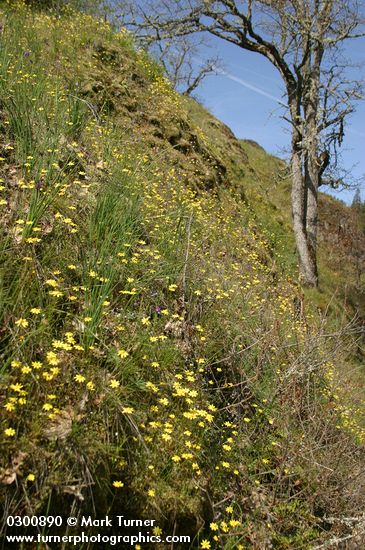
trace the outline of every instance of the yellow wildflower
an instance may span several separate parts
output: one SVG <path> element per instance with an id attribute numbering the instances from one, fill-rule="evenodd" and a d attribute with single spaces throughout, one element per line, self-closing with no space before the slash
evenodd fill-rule
<path id="1" fill-rule="evenodd" d="M 117 488 L 122 488 L 124 485 L 124 483 L 118 480 L 119 481 L 114 481 L 113 484 L 114 487 Z"/>
<path id="2" fill-rule="evenodd" d="M 58 282 L 52 279 L 49 279 L 45 281 L 45 285 L 46 283 L 47 285 L 55 288 L 59 286 Z"/>
<path id="3" fill-rule="evenodd" d="M 29 324 L 29 323 L 26 319 L 22 318 L 19 318 L 15 323 L 15 325 L 23 328 L 27 328 Z"/>
<path id="4" fill-rule="evenodd" d="M 19 393 L 23 392 L 22 391 L 23 385 L 19 383 L 15 383 L 17 384 L 12 384 L 10 385 L 10 389 L 11 389 L 16 392 Z"/>

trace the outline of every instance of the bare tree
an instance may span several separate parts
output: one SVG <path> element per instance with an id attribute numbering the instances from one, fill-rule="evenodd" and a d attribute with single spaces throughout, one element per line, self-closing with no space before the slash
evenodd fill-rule
<path id="1" fill-rule="evenodd" d="M 124 0 L 119 19 L 122 24 L 133 29 L 136 41 L 161 62 L 169 79 L 174 87 L 184 95 L 190 95 L 209 74 L 217 74 L 217 70 L 222 68 L 222 62 L 218 55 L 210 58 L 202 57 L 201 50 L 209 48 L 209 44 L 204 36 L 188 37 L 180 33 L 176 36 L 172 33 L 165 33 L 165 28 L 162 33 L 157 20 L 149 15 L 149 11 L 153 11 L 153 5 L 144 3 L 140 6 L 133 1 Z"/>
<path id="2" fill-rule="evenodd" d="M 218 56 L 206 59 L 202 59 L 200 51 L 202 47 L 207 47 L 202 37 L 195 41 L 183 36 L 175 39 L 163 40 L 158 40 L 157 35 L 149 37 L 148 49 L 153 54 L 157 53 L 157 57 L 162 64 L 173 86 L 184 95 L 191 95 L 208 75 L 215 74 L 222 68 L 222 62 Z"/>
<path id="3" fill-rule="evenodd" d="M 294 231 L 299 260 L 300 273 L 303 284 L 310 286 L 318 286 L 316 251 L 318 216 L 318 189 L 322 182 L 322 176 L 332 158 L 336 163 L 338 147 L 342 145 L 346 119 L 354 109 L 354 101 L 361 98 L 360 82 L 348 78 L 347 63 L 342 54 L 344 42 L 362 36 L 361 4 L 356 0 L 152 0 L 143 2 L 137 27 L 147 34 L 158 29 L 159 39 L 163 40 L 195 34 L 207 33 L 236 45 L 242 49 L 260 54 L 270 61 L 278 71 L 285 85 L 287 108 L 285 117 L 291 129 L 292 210 Z"/>

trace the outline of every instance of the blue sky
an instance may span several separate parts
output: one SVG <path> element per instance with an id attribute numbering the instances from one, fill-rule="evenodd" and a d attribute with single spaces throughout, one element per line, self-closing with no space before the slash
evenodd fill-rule
<path id="1" fill-rule="evenodd" d="M 284 156 L 290 142 L 289 126 L 280 118 L 283 112 L 278 101 L 284 100 L 282 82 L 275 68 L 263 57 L 255 53 L 249 52 L 218 39 L 214 39 L 208 55 L 213 56 L 217 54 L 223 59 L 225 72 L 230 76 L 209 76 L 197 90 L 196 96 L 214 115 L 229 126 L 238 138 L 248 138 L 256 141 L 272 154 Z M 356 102 L 356 112 L 348 120 L 342 147 L 343 164 L 346 169 L 351 171 L 354 177 L 361 179 L 365 174 L 365 100 Z M 347 48 L 347 57 L 358 63 L 365 62 L 365 40 L 356 40 Z M 323 188 L 326 192 L 330 192 L 346 202 L 351 202 L 355 191 L 333 192 L 327 188 Z M 352 73 L 352 77 L 365 77 L 364 69 Z M 363 180 L 360 185 L 363 200 L 365 200 L 365 184 Z"/>

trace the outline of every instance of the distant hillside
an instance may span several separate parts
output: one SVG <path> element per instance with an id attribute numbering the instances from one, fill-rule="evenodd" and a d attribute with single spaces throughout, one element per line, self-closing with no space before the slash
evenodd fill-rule
<path id="1" fill-rule="evenodd" d="M 161 67 L 136 48 L 128 31 L 114 32 L 106 23 L 67 8 L 57 12 L 35 11 L 19 2 L 5 2 L 0 7 L 0 260 L 1 456 L 0 477 L 3 516 L 56 516 L 80 518 L 84 516 L 155 520 L 143 533 L 161 538 L 158 548 L 274 549 L 335 548 L 343 541 L 361 549 L 365 541 L 362 511 L 365 492 L 365 409 L 363 400 L 364 234 L 355 211 L 326 195 L 321 195 L 320 290 L 304 291 L 299 284 L 290 210 L 290 176 L 284 161 L 269 155 L 252 140 L 237 140 L 230 130 L 192 99 L 179 96 L 164 77 Z M 8 535 L 80 536 L 80 527 L 46 526 L 17 528 L 9 522 L 0 528 L 4 548 L 35 548 L 34 543 L 9 542 Z M 122 529 L 114 524 L 83 528 L 88 537 L 136 536 L 137 529 Z M 111 539 L 122 548 L 157 548 L 145 535 L 147 539 Z M 108 548 L 108 542 L 89 538 L 79 548 Z M 168 541 L 170 535 L 190 537 L 190 542 Z M 46 548 L 60 549 L 66 546 L 54 540 Z"/>

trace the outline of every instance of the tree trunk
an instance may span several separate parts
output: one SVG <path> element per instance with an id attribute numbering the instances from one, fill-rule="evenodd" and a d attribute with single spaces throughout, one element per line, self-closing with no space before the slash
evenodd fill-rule
<path id="1" fill-rule="evenodd" d="M 303 104 L 304 109 L 305 133 L 303 143 L 305 158 L 304 182 L 305 192 L 305 230 L 309 252 L 314 269 L 313 273 L 315 280 L 314 286 L 318 286 L 317 255 L 317 237 L 318 215 L 318 198 L 319 178 L 318 147 L 317 112 L 318 103 L 319 75 L 319 61 L 316 57 L 314 70 L 312 69 L 311 76 L 307 78 L 310 84 L 307 91 Z"/>
<path id="2" fill-rule="evenodd" d="M 307 195 L 306 231 L 309 251 L 315 267 L 317 263 L 316 256 L 317 258 L 317 238 L 318 216 L 318 198 L 319 176 L 319 167 L 317 161 L 316 151 L 309 151 L 308 160 L 308 169 L 306 175 L 305 187 Z M 318 280 L 317 266 L 316 268 L 316 276 Z"/>
<path id="3" fill-rule="evenodd" d="M 308 195 L 306 200 L 305 178 L 303 176 L 302 170 L 301 151 L 297 148 L 293 146 L 292 157 L 292 176 L 293 180 L 292 187 L 292 204 L 293 226 L 298 255 L 300 276 L 302 283 L 306 286 L 315 288 L 318 284 L 318 279 L 316 261 L 315 255 L 313 255 L 310 249 L 306 225 L 307 215 L 306 207 L 310 201 L 312 205 L 312 198 Z"/>

